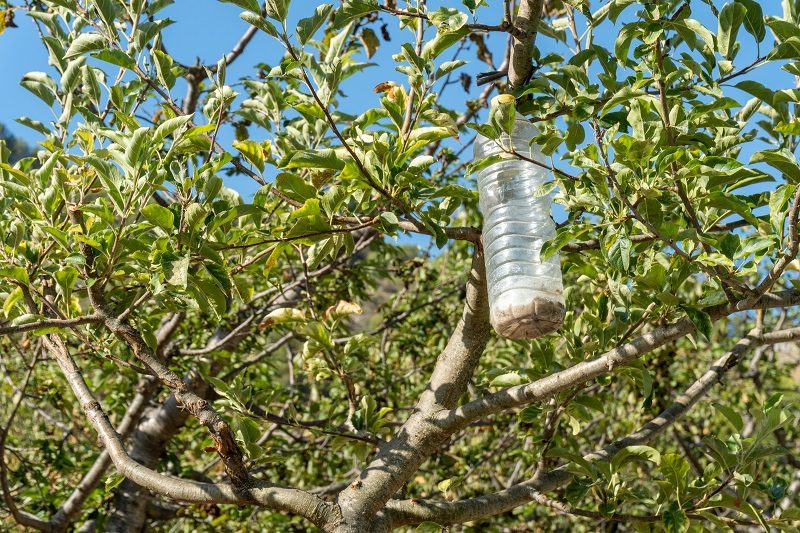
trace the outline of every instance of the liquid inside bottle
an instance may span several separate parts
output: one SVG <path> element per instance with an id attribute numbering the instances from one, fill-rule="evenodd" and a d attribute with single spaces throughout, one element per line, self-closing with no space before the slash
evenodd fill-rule
<path id="1" fill-rule="evenodd" d="M 479 208 L 484 218 L 483 237 L 491 323 L 498 334 L 509 339 L 532 339 L 556 330 L 563 322 L 565 307 L 559 254 L 555 254 L 543 261 L 540 254 L 543 244 L 555 236 L 555 225 L 551 217 L 551 194 L 541 195 L 542 187 L 547 183 L 547 170 L 532 163 L 509 155 L 509 159 L 497 162 L 478 172 Z M 518 114 L 512 136 L 504 134 L 496 141 L 479 135 L 475 142 L 474 154 L 475 160 L 495 155 L 506 155 L 511 148 L 518 153 L 537 161 L 544 161 L 544 156 L 536 145 L 530 146 L 530 140 L 539 133 L 535 126 Z"/>

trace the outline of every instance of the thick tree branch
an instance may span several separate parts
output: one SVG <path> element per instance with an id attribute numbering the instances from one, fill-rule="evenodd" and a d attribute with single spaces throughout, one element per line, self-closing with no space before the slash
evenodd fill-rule
<path id="1" fill-rule="evenodd" d="M 510 87 L 515 88 L 520 87 L 526 83 L 530 77 L 532 70 L 532 60 L 536 37 L 543 10 L 544 0 L 522 0 L 516 17 L 513 26 L 515 30 L 512 34 L 513 39 L 508 73 Z"/>
<path id="2" fill-rule="evenodd" d="M 108 450 L 103 450 L 90 468 L 69 496 L 54 515 L 51 521 L 58 529 L 66 528 L 75 518 L 82 508 L 86 499 L 102 480 L 105 472 L 112 462 Z M 123 441 L 131 433 L 146 407 L 148 402 L 158 388 L 159 382 L 154 377 L 145 377 L 141 389 L 131 402 L 117 428 L 117 432 Z"/>
<path id="3" fill-rule="evenodd" d="M 439 356 L 428 385 L 422 394 L 413 412 L 391 441 L 387 443 L 353 483 L 341 493 L 338 500 L 342 511 L 343 521 L 340 529 L 346 531 L 363 531 L 367 525 L 363 520 L 369 520 L 397 491 L 419 467 L 449 436 L 431 423 L 436 411 L 453 408 L 465 390 L 483 351 L 489 335 L 488 306 L 482 251 L 476 250 L 467 286 L 464 311 L 445 349 Z"/>

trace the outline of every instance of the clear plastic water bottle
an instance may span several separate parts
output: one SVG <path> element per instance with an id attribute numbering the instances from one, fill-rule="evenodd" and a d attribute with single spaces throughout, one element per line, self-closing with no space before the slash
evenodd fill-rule
<path id="1" fill-rule="evenodd" d="M 555 225 L 551 217 L 551 194 L 536 196 L 547 181 L 547 170 L 515 157 L 487 166 L 478 173 L 479 207 L 484 219 L 483 236 L 491 323 L 498 334 L 509 339 L 532 339 L 558 329 L 563 322 L 565 307 L 559 254 L 555 254 L 543 261 L 540 255 L 542 245 L 555 236 Z M 502 147 L 511 148 L 525 156 L 538 161 L 544 161 L 543 155 L 536 145 L 530 146 L 530 140 L 538 134 L 538 129 L 518 114 L 511 136 L 504 134 L 496 141 L 479 135 L 474 144 L 474 160 L 505 153 Z"/>

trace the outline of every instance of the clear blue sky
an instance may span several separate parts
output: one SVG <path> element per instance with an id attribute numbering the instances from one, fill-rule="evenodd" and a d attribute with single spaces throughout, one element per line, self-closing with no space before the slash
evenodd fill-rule
<path id="1" fill-rule="evenodd" d="M 179 0 L 161 13 L 177 22 L 164 31 L 164 44 L 171 54 L 182 63 L 193 63 L 197 57 L 206 64 L 213 64 L 233 46 L 247 26 L 238 16 L 241 11 L 236 5 L 220 3 L 214 0 Z M 40 139 L 39 134 L 14 122 L 18 116 L 27 116 L 45 122 L 53 119 L 52 112 L 39 100 L 19 85 L 19 81 L 26 72 L 36 70 L 49 71 L 46 52 L 38 37 L 31 19 L 18 10 L 16 20 L 20 28 L 9 28 L 0 38 L 0 120 L 14 134 L 34 144 Z M 378 64 L 351 79 L 344 87 L 348 97 L 340 99 L 341 109 L 346 112 L 359 113 L 378 104 L 379 97 L 371 89 L 379 82 L 393 80 L 403 84 L 405 76 L 395 71 L 391 57 L 410 36 L 409 30 L 400 30 L 392 16 L 381 15 L 388 24 L 393 41 L 382 44 L 377 55 L 370 60 Z M 228 84 L 244 75 L 251 75 L 253 65 L 259 62 L 274 64 L 279 61 L 283 50 L 270 38 L 260 32 L 243 55 L 228 70 Z M 755 71 L 752 76 L 773 89 L 792 88 L 795 80 L 777 66 L 771 65 Z M 606 22 L 603 26 L 604 30 L 595 36 L 595 41 L 611 49 L 621 24 L 631 19 L 638 7 L 629 7 L 614 28 Z M 465 94 L 459 85 L 449 86 L 442 99 L 446 105 L 461 109 L 466 99 L 475 97 L 481 90 L 473 83 L 470 95 Z M 752 38 L 740 31 L 743 48 L 736 60 L 737 68 L 747 64 L 756 54 Z M 497 65 L 502 61 L 505 36 L 494 32 L 487 37 Z M 479 10 L 480 22 L 496 24 L 501 20 L 500 2 L 492 0 L 491 4 L 498 7 Z M 715 32 L 717 23 L 711 21 L 707 7 L 698 1 L 693 3 L 693 15 Z M 299 17 L 308 16 L 312 2 L 296 0 L 291 5 L 291 28 Z M 247 196 L 258 187 L 246 177 L 235 177 L 228 184 Z M 462 56 L 471 62 L 464 70 L 471 74 L 487 70 L 486 66 L 468 53 Z M 780 14 L 780 1 L 771 0 L 762 4 L 766 13 L 776 15 Z M 432 10 L 441 6 L 463 7 L 460 1 L 432 1 L 428 2 Z M 552 39 L 539 38 L 538 43 L 544 53 L 556 48 Z M 179 101 L 183 95 L 182 86 L 177 85 L 172 94 Z M 231 140 L 230 131 L 223 131 L 220 138 L 223 142 Z M 772 46 L 769 34 L 763 46 Z M 595 9 L 602 2 L 592 1 Z M 715 2 L 719 7 L 725 2 Z"/>

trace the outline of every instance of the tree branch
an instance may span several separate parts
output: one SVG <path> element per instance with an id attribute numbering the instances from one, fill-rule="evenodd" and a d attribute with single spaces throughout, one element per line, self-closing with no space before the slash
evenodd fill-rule
<path id="1" fill-rule="evenodd" d="M 476 249 L 468 282 L 463 314 L 443 351 L 439 356 L 428 385 L 422 394 L 414 410 L 392 440 L 386 444 L 355 481 L 341 493 L 338 500 L 343 516 L 343 525 L 351 531 L 363 531 L 366 525 L 363 521 L 372 517 L 397 491 L 419 467 L 447 438 L 449 433 L 444 432 L 431 423 L 437 411 L 453 408 L 465 390 L 483 351 L 489 335 L 488 300 L 482 251 Z"/>
<path id="2" fill-rule="evenodd" d="M 509 83 L 512 88 L 518 88 L 525 84 L 530 77 L 532 70 L 532 59 L 538 27 L 543 11 L 544 0 L 522 0 L 516 17 L 513 26 L 515 30 L 512 34 L 513 40 L 509 66 Z"/>
<path id="3" fill-rule="evenodd" d="M 14 501 L 8 482 L 8 468 L 5 461 L 5 446 L 7 438 L 17 412 L 22 402 L 38 358 L 35 355 L 29 366 L 24 379 L 11 402 L 10 412 L 4 428 L 0 428 L 0 485 L 5 506 L 17 524 L 40 531 L 47 532 L 56 530 L 51 523 L 27 512 L 19 510 Z"/>
<path id="4" fill-rule="evenodd" d="M 569 482 L 573 476 L 565 465 L 499 492 L 454 502 L 427 500 L 392 500 L 387 503 L 387 515 L 392 527 L 419 523 L 430 519 L 443 526 L 477 520 L 505 512 L 540 498 L 543 492 L 551 491 Z M 668 407 L 655 418 L 630 435 L 615 441 L 602 449 L 583 456 L 584 460 L 591 462 L 609 460 L 626 447 L 645 444 L 661 433 L 685 414 L 719 381 L 725 373 L 736 365 L 744 353 L 756 346 L 765 343 L 782 342 L 793 334 L 800 338 L 800 327 L 790 334 L 787 330 L 762 335 L 758 329 L 753 330 L 738 342 L 729 352 L 719 359 L 698 379 L 694 382 Z"/>
<path id="5" fill-rule="evenodd" d="M 59 529 L 64 528 L 72 522 L 82 507 L 86 499 L 102 480 L 103 475 L 112 462 L 108 450 L 103 450 L 70 495 L 62 504 L 53 516 L 51 522 Z M 145 409 L 153 394 L 158 388 L 158 380 L 148 376 L 144 381 L 143 385 L 130 404 L 117 428 L 117 432 L 123 440 L 131 433 Z"/>
<path id="6" fill-rule="evenodd" d="M 218 415 L 208 402 L 195 394 L 177 374 L 164 365 L 148 346 L 138 331 L 130 325 L 119 320 L 103 300 L 102 289 L 96 284 L 89 288 L 89 299 L 96 312 L 102 314 L 104 325 L 130 347 L 136 357 L 141 361 L 167 386 L 172 390 L 176 400 L 203 424 L 209 431 L 214 441 L 216 450 L 222 458 L 228 474 L 235 485 L 244 487 L 250 482 L 249 475 L 244 463 L 243 455 L 227 422 Z"/>
<path id="7" fill-rule="evenodd" d="M 159 473 L 136 462 L 127 454 L 121 441 L 102 408 L 86 384 L 81 372 L 59 335 L 50 335 L 44 338 L 45 345 L 56 360 L 87 418 L 96 431 L 120 474 L 147 489 L 175 500 L 198 503 L 230 503 L 237 504 L 252 503 L 270 509 L 300 515 L 310 520 L 320 528 L 326 524 L 331 505 L 305 491 L 277 486 L 260 480 L 251 479 L 247 487 L 243 489 L 231 485 L 197 482 Z"/>
<path id="8" fill-rule="evenodd" d="M 436 425 L 451 432 L 463 428 L 471 422 L 496 413 L 546 399 L 564 390 L 569 389 L 603 374 L 607 373 L 620 366 L 631 362 L 665 344 L 678 339 L 693 331 L 695 327 L 690 318 L 684 318 L 670 324 L 658 327 L 647 333 L 643 334 L 595 359 L 583 362 L 533 382 L 505 389 L 478 399 L 457 408 L 437 414 Z M 800 303 L 800 291 L 794 289 L 765 295 L 751 303 L 744 301 L 706 309 L 713 321 L 731 313 L 748 309 L 759 309 L 792 306 Z"/>
<path id="9" fill-rule="evenodd" d="M 98 313 L 69 319 L 45 319 L 40 321 L 14 326 L 0 326 L 0 335 L 6 335 L 26 332 L 44 328 L 57 327 L 75 327 L 81 325 L 100 322 L 102 318 Z"/>

